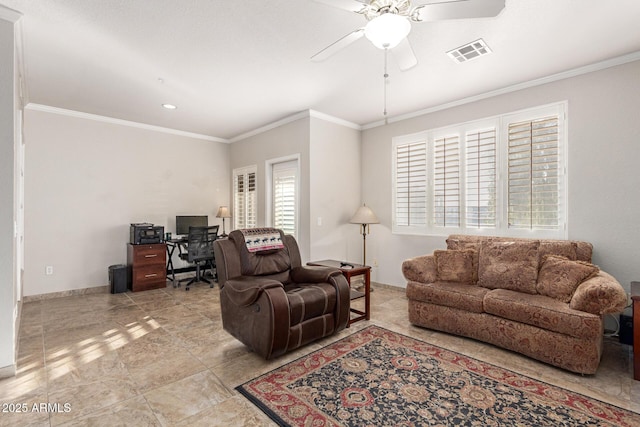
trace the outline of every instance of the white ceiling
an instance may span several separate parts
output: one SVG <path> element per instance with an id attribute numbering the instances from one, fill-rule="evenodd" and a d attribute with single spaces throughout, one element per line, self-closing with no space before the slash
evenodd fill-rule
<path id="1" fill-rule="evenodd" d="M 21 12 L 24 66 L 28 102 L 228 139 L 309 108 L 362 126 L 379 121 L 383 118 L 383 53 L 363 38 L 321 63 L 310 62 L 310 56 L 367 22 L 364 17 L 309 0 L 0 0 L 0 4 Z M 506 0 L 506 7 L 497 18 L 415 23 L 409 37 L 420 64 L 402 73 L 389 58 L 388 111 L 390 117 L 407 114 L 594 63 L 640 51 L 640 0 Z M 462 64 L 455 63 L 444 52 L 482 37 L 493 50 L 493 54 Z M 178 105 L 174 112 L 161 107 L 164 102 Z M 413 0 L 414 6 L 426 0 Z"/>

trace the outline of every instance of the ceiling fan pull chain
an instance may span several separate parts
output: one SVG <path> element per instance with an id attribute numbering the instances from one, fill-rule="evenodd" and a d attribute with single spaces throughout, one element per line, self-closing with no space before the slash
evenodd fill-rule
<path id="1" fill-rule="evenodd" d="M 384 76 L 383 74 L 384 80 L 384 109 L 383 113 L 384 117 L 384 121 L 385 125 L 388 124 L 387 115 L 387 84 L 389 75 L 388 74 L 388 68 L 387 66 L 388 62 L 387 57 L 388 59 L 388 48 L 385 47 L 384 52 Z"/>

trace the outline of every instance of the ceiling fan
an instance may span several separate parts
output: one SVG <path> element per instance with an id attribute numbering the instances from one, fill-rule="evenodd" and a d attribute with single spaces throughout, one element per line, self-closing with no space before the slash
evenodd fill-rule
<path id="1" fill-rule="evenodd" d="M 412 22 L 429 22 L 442 20 L 493 17 L 499 14 L 505 5 L 505 0 L 460 0 L 430 1 L 413 7 L 410 0 L 314 0 L 320 3 L 363 15 L 368 21 L 366 25 L 353 31 L 322 50 L 311 57 L 312 61 L 318 62 L 326 59 L 365 35 L 378 48 L 391 51 L 401 71 L 405 71 L 416 65 L 418 61 L 407 38 L 410 31 Z"/>

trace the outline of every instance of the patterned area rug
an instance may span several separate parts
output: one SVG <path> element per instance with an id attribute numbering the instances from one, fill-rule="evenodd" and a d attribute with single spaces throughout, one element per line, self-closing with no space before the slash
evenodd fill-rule
<path id="1" fill-rule="evenodd" d="M 281 426 L 445 426 L 458 425 L 475 426 L 640 426 L 640 415 L 512 372 L 373 325 L 236 388 Z"/>

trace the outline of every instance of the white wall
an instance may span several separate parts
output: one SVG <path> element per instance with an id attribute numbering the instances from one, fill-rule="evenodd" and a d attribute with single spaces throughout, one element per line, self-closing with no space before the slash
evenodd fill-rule
<path id="1" fill-rule="evenodd" d="M 257 165 L 258 217 L 258 227 L 266 226 L 266 177 L 265 164 L 267 160 L 294 155 L 300 155 L 300 180 L 299 223 L 297 240 L 303 261 L 309 260 L 310 247 L 309 224 L 309 211 L 310 189 L 309 178 L 310 172 L 309 154 L 310 128 L 308 116 L 284 124 L 236 142 L 230 145 L 230 167 L 229 178 L 233 169 L 253 165 Z M 228 206 L 232 207 L 233 203 L 231 201 Z M 232 211 L 232 216 L 236 213 Z"/>
<path id="2" fill-rule="evenodd" d="M 231 169 L 257 165 L 258 213 L 258 226 L 266 226 L 266 177 L 265 164 L 267 160 L 294 155 L 300 155 L 300 169 L 299 234 L 297 238 L 303 262 L 329 258 L 361 260 L 361 245 L 357 226 L 347 223 L 361 202 L 360 131 L 340 124 L 316 117 L 315 112 L 309 111 L 292 121 L 284 120 L 283 124 L 270 127 L 262 132 L 233 143 L 230 148 Z M 322 225 L 317 225 L 320 216 Z"/>
<path id="3" fill-rule="evenodd" d="M 14 95 L 15 83 L 14 23 L 4 19 L 0 16 L 0 202 L 3 207 L 0 211 L 0 326 L 0 377 L 13 374 L 15 367 L 16 320 L 17 306 L 16 284 L 14 280 L 15 254 L 14 249 L 14 156 L 15 137 L 14 126 L 15 102 Z"/>
<path id="4" fill-rule="evenodd" d="M 361 203 L 361 144 L 360 131 L 352 128 L 311 116 L 310 123 L 310 191 L 311 195 L 310 206 L 310 260 L 330 259 L 347 260 L 358 263 L 362 263 L 362 239 L 357 225 L 349 224 L 349 220 Z"/>
<path id="5" fill-rule="evenodd" d="M 445 247 L 444 238 L 395 235 L 391 233 L 391 141 L 393 137 L 560 101 L 568 100 L 569 195 L 568 234 L 569 239 L 590 241 L 594 246 L 594 263 L 614 275 L 627 290 L 630 280 L 640 280 L 640 226 L 636 223 L 640 210 L 640 175 L 638 168 L 640 156 L 640 61 L 626 64 L 498 96 L 363 131 L 363 197 L 379 217 L 382 223 L 368 240 L 368 254 L 379 259 L 380 264 L 378 281 L 404 287 L 406 283 L 401 273 L 401 263 L 405 259 Z"/>
<path id="6" fill-rule="evenodd" d="M 108 281 L 108 265 L 126 263 L 126 245 L 129 239 L 129 224 L 133 222 L 151 222 L 165 227 L 165 231 L 175 232 L 175 216 L 180 214 L 209 215 L 209 224 L 222 224 L 215 216 L 219 205 L 229 205 L 230 171 L 228 164 L 228 144 L 220 143 L 27 108 L 25 116 L 26 170 L 25 193 L 25 295 L 36 295 L 106 285 Z M 45 266 L 53 266 L 54 275 L 45 275 Z"/>

